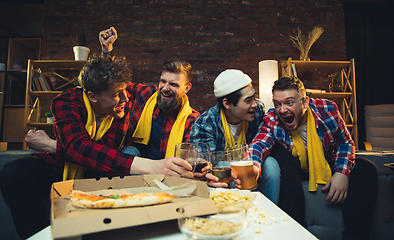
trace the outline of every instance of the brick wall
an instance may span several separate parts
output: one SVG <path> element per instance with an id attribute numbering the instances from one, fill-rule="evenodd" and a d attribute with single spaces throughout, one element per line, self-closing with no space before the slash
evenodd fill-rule
<path id="1" fill-rule="evenodd" d="M 223 69 L 234 68 L 242 70 L 252 78 L 255 88 L 258 93 L 258 62 L 265 59 L 284 60 L 290 57 L 298 60 L 299 52 L 287 38 L 299 27 L 302 32 L 308 32 L 318 25 L 324 28 L 325 32 L 310 50 L 310 60 L 346 60 L 344 11 L 342 1 L 338 0 L 282 0 L 278 1 L 250 0 L 120 0 L 113 1 L 105 0 L 87 1 L 47 0 L 44 5 L 45 9 L 42 52 L 42 59 L 73 59 L 72 47 L 76 44 L 76 36 L 85 32 L 92 54 L 101 52 L 98 40 L 98 32 L 113 25 L 117 30 L 119 37 L 114 46 L 116 55 L 124 55 L 132 64 L 134 75 L 133 82 L 158 83 L 160 66 L 163 60 L 176 57 L 192 63 L 195 73 L 192 90 L 188 93 L 192 106 L 201 112 L 216 104 L 213 94 L 213 80 Z M 318 70 L 320 72 L 299 73 L 307 88 L 328 88 L 327 71 Z"/>

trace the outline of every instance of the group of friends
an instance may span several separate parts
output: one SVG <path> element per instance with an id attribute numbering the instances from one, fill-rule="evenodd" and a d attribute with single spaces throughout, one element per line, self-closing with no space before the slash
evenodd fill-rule
<path id="1" fill-rule="evenodd" d="M 99 32 L 102 54 L 91 56 L 78 77 L 79 86 L 64 91 L 53 100 L 51 107 L 55 122 L 54 127 L 56 139 L 52 139 L 42 130 L 30 130 L 25 140 L 29 147 L 40 152 L 35 154 L 21 157 L 7 163 L 0 172 L 0 186 L 4 200 L 10 208 L 18 234 L 23 238 L 28 238 L 50 224 L 50 201 L 49 194 L 52 183 L 74 178 L 93 178 L 142 174 L 160 174 L 206 180 L 209 187 L 229 187 L 209 172 L 191 173 L 192 167 L 186 160 L 174 157 L 175 144 L 183 142 L 203 142 L 209 145 L 211 151 L 223 151 L 236 144 L 248 144 L 251 151 L 254 173 L 258 182 L 257 190 L 261 192 L 302 225 L 306 228 L 304 193 L 301 182 L 309 179 L 308 191 L 313 192 L 318 191 L 318 184 L 325 185 L 320 191 L 327 191 L 326 201 L 342 205 L 345 228 L 342 239 L 369 239 L 377 188 L 377 168 L 370 160 L 355 156 L 355 145 L 335 103 L 328 100 L 308 98 L 302 81 L 295 77 L 283 77 L 275 81 L 272 90 L 274 107 L 265 112 L 263 103 L 256 99 L 251 77 L 239 70 L 229 69 L 221 72 L 214 81 L 214 94 L 218 104 L 201 114 L 190 107 L 187 93 L 192 87 L 193 70 L 189 63 L 176 59 L 170 60 L 163 63 L 158 87 L 131 83 L 132 71 L 125 59 L 113 55 L 113 44 L 118 36 L 115 27 Z M 232 172 L 234 187 L 241 188 L 241 180 Z M 28 195 L 30 204 L 25 204 Z"/>

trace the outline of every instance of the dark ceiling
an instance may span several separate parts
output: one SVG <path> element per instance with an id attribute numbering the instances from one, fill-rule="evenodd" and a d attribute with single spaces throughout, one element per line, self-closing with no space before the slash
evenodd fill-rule
<path id="1" fill-rule="evenodd" d="M 2 9 L 2 13 L 0 15 L 0 37 L 41 37 L 43 28 L 43 12 L 44 6 L 43 1 L 28 1 L 31 3 L 23 3 L 24 1 L 16 1 L 14 0 L 13 3 L 0 3 L 0 9 Z M 19 3 L 14 3 L 16 2 L 21 2 Z"/>

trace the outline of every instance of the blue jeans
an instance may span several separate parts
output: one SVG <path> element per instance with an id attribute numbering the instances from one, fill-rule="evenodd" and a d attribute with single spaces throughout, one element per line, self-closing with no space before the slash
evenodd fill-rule
<path id="1" fill-rule="evenodd" d="M 125 153 L 131 155 L 140 156 L 140 152 L 139 151 L 136 147 L 132 146 L 125 146 L 124 148 L 123 146 L 122 153 Z"/>
<path id="2" fill-rule="evenodd" d="M 279 199 L 280 187 L 281 173 L 279 165 L 275 158 L 268 156 L 265 160 L 262 166 L 261 173 L 261 178 L 258 179 L 258 186 L 255 191 L 259 191 L 269 199 L 275 204 L 278 205 Z"/>

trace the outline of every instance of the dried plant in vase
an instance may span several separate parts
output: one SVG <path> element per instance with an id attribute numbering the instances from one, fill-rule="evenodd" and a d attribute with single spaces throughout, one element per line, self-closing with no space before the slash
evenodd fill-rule
<path id="1" fill-rule="evenodd" d="M 312 46 L 314 43 L 321 35 L 324 31 L 323 28 L 319 27 L 314 27 L 314 29 L 306 35 L 301 33 L 301 31 L 298 27 L 297 35 L 296 33 L 295 36 L 290 36 L 290 39 L 300 51 L 300 60 L 309 60 L 309 51 Z"/>

